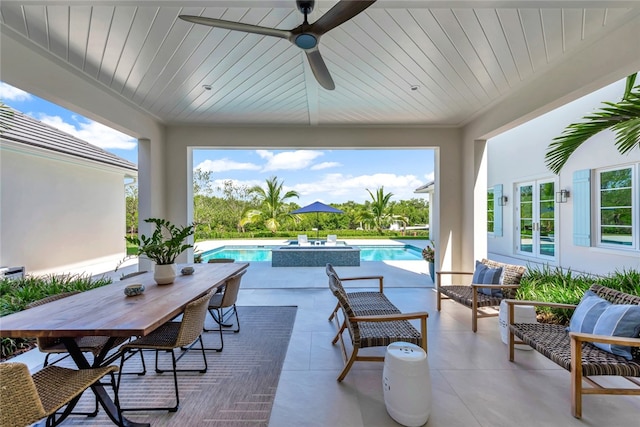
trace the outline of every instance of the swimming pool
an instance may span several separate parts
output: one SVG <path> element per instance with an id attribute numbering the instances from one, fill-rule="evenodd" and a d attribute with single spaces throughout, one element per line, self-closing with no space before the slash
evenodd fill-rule
<path id="1" fill-rule="evenodd" d="M 237 261 L 245 262 L 252 261 L 272 261 L 271 252 L 271 248 L 279 248 L 283 245 L 263 246 L 236 246 L 228 245 L 213 250 L 207 251 L 202 253 L 202 261 L 206 263 L 209 259 L 220 258 L 231 258 Z M 356 245 L 361 249 L 360 254 L 361 261 L 377 261 L 400 260 L 422 260 L 421 249 L 411 245 Z"/>

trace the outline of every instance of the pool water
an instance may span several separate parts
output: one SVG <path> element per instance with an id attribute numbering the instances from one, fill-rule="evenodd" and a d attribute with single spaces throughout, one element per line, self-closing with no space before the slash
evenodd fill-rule
<path id="1" fill-rule="evenodd" d="M 361 261 L 377 261 L 400 260 L 422 260 L 421 249 L 411 245 L 396 245 L 392 246 L 376 245 L 359 245 L 360 249 L 360 257 Z M 243 262 L 254 261 L 271 261 L 271 249 L 281 247 L 281 244 L 276 246 L 226 246 L 202 253 L 202 260 L 206 263 L 209 259 L 220 258 L 231 258 L 237 261 Z"/>

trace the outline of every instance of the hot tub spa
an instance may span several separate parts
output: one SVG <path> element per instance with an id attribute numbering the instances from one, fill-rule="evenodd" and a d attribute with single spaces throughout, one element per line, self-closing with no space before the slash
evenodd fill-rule
<path id="1" fill-rule="evenodd" d="M 322 245 L 304 246 L 284 246 L 272 249 L 272 267 L 323 267 L 330 263 L 335 266 L 360 266 L 360 248 L 349 246 L 326 246 Z"/>

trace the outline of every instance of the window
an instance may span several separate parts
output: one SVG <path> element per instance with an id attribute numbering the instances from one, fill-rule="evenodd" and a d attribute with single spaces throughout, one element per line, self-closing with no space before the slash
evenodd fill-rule
<path id="1" fill-rule="evenodd" d="M 487 231 L 490 236 L 495 237 L 503 237 L 503 216 L 502 207 L 504 203 L 499 202 L 503 199 L 503 188 L 502 184 L 497 184 L 487 189 Z"/>
<path id="2" fill-rule="evenodd" d="M 494 198 L 494 188 L 489 188 L 487 192 L 487 229 L 488 233 L 494 233 L 494 207 L 495 203 Z"/>
<path id="3" fill-rule="evenodd" d="M 638 248 L 640 220 L 638 218 L 638 194 L 636 175 L 636 167 L 632 165 L 627 167 L 612 169 L 597 170 L 597 229 L 598 246 L 634 249 Z"/>

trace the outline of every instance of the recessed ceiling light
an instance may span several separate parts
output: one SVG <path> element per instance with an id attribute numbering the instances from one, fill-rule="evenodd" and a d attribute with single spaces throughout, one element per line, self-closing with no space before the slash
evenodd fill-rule
<path id="1" fill-rule="evenodd" d="M 212 88 L 212 86 L 208 84 L 206 84 L 202 86 L 205 90 L 211 90 Z"/>
<path id="2" fill-rule="evenodd" d="M 417 85 L 411 85 L 410 88 L 412 91 L 417 91 L 419 88 L 419 86 Z"/>

